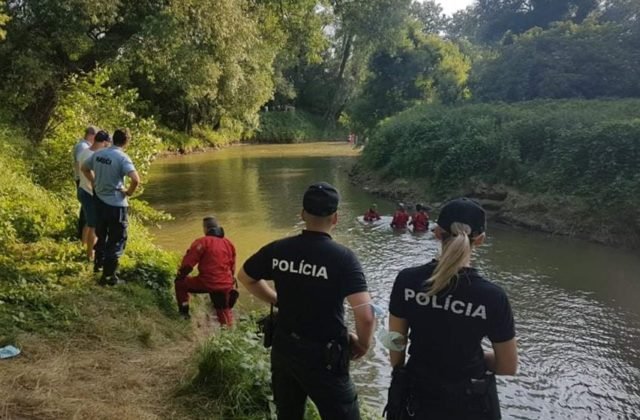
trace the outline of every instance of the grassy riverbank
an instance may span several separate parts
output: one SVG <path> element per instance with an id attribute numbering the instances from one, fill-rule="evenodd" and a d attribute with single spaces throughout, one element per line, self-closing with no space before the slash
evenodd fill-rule
<path id="1" fill-rule="evenodd" d="M 33 145 L 16 127 L 0 123 L 0 175 L 5 181 L 0 186 L 0 347 L 11 343 L 22 350 L 20 357 L 0 361 L 0 417 L 49 419 L 70 418 L 107 418 L 111 419 L 172 418 L 214 419 L 223 418 L 263 419 L 270 417 L 272 412 L 268 352 L 260 344 L 253 321 L 239 314 L 239 327 L 232 331 L 215 330 L 207 298 L 196 298 L 196 314 L 191 322 L 182 321 L 177 315 L 171 287 L 178 261 L 177 256 L 157 248 L 145 226 L 165 218 L 139 200 L 132 200 L 129 243 L 121 265 L 121 276 L 128 284 L 112 288 L 100 287 L 74 234 L 78 207 L 69 178 L 66 155 L 74 139 L 52 138 L 46 145 Z M 133 159 L 150 159 L 155 150 L 132 147 Z M 318 419 L 314 410 L 309 409 L 308 419 Z M 43 149 L 49 151 L 44 161 L 40 160 Z M 48 167 L 51 179 L 44 179 Z"/>
<path id="2" fill-rule="evenodd" d="M 382 194 L 401 200 L 401 191 L 427 202 L 439 202 L 451 196 L 468 195 L 483 199 L 497 221 L 558 234 L 576 236 L 609 244 L 636 247 L 640 246 L 640 171 L 640 102 L 636 100 L 618 101 L 543 101 L 517 104 L 471 105 L 453 108 L 434 106 L 419 106 L 382 122 L 376 130 L 364 151 L 360 164 L 353 172 L 353 179 Z"/>

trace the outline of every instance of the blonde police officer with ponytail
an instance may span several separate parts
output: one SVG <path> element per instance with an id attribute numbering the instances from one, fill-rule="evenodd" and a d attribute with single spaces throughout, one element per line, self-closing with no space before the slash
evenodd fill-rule
<path id="1" fill-rule="evenodd" d="M 487 280 L 471 265 L 472 249 L 483 244 L 485 237 L 485 213 L 481 206 L 470 199 L 462 198 L 447 203 L 441 210 L 434 233 L 442 243 L 442 251 L 439 259 L 417 267 L 403 270 L 397 277 L 393 287 L 390 302 L 389 334 L 393 337 L 390 354 L 391 364 L 394 370 L 387 411 L 387 419 L 501 419 L 494 375 L 515 375 L 517 368 L 517 351 L 513 316 L 507 295 L 503 289 Z M 484 352 L 480 342 L 487 336 L 491 342 L 493 350 Z M 408 341 L 409 358 L 405 366 L 405 345 Z"/>

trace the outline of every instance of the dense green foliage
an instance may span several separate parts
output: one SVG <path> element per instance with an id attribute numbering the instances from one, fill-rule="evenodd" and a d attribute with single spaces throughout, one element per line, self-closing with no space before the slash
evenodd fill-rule
<path id="1" fill-rule="evenodd" d="M 270 99 L 273 90 L 272 65 L 276 50 L 270 38 L 271 34 L 264 33 L 270 26 L 257 25 L 256 18 L 260 16 L 260 10 L 249 13 L 249 2 L 241 0 L 195 0 L 191 1 L 176 1 L 152 19 L 148 19 L 140 33 L 127 44 L 126 53 L 120 63 L 139 89 L 143 98 L 153 106 L 154 113 L 163 116 L 166 123 L 190 132 L 194 123 L 218 128 L 225 120 L 238 121 L 251 128 L 256 125 L 256 114 L 260 107 Z"/>
<path id="2" fill-rule="evenodd" d="M 269 352 L 263 348 L 255 332 L 257 328 L 254 322 L 246 321 L 240 323 L 236 329 L 221 331 L 202 345 L 196 355 L 197 371 L 183 392 L 191 396 L 200 394 L 206 397 L 199 408 L 204 412 L 218 411 L 221 418 L 250 418 L 261 419 L 270 417 L 270 402 L 271 398 Z"/>
<path id="3" fill-rule="evenodd" d="M 553 22 L 568 20 L 577 23 L 584 21 L 587 16 L 598 8 L 599 0 L 479 0 L 467 11 L 473 24 L 467 29 L 472 31 L 471 35 L 481 41 L 499 41 L 507 33 L 521 34 L 534 27 L 547 29 Z"/>
<path id="4" fill-rule="evenodd" d="M 254 141 L 260 143 L 298 143 L 307 141 L 336 140 L 346 140 L 348 133 L 345 129 L 340 127 L 330 128 L 325 125 L 321 117 L 310 114 L 303 111 L 293 111 L 291 112 L 265 112 L 260 115 L 260 124 L 258 129 L 249 138 L 250 141 Z"/>
<path id="5" fill-rule="evenodd" d="M 432 34 L 425 34 L 417 25 L 407 28 L 406 41 L 391 50 L 382 50 L 373 54 L 369 67 L 370 75 L 363 85 L 361 93 L 348 110 L 349 117 L 358 132 L 366 131 L 376 125 L 378 121 L 395 114 L 413 105 L 421 103 L 435 103 L 454 104 L 467 98 L 469 94 L 466 85 L 470 64 L 468 60 L 460 51 L 456 45 Z"/>
<path id="6" fill-rule="evenodd" d="M 510 105 L 469 105 L 455 108 L 419 106 L 383 122 L 365 149 L 363 159 L 365 164 L 392 177 L 415 177 L 423 179 L 422 185 L 436 195 L 446 196 L 466 191 L 480 181 L 492 184 L 501 183 L 526 191 L 544 194 L 559 194 L 580 197 L 594 212 L 605 213 L 612 210 L 625 216 L 624 220 L 634 232 L 640 232 L 640 141 L 640 100 L 621 101 L 543 101 Z"/>
<path id="7" fill-rule="evenodd" d="M 134 90 L 127 90 L 108 86 L 110 74 L 106 71 L 99 70 L 82 77 L 73 77 L 68 80 L 49 121 L 46 138 L 35 149 L 36 157 L 33 161 L 33 174 L 37 182 L 48 189 L 57 192 L 67 191 L 72 182 L 72 168 L 70 162 L 70 149 L 77 142 L 85 127 L 90 124 L 96 124 L 111 133 L 117 128 L 126 127 L 131 131 L 132 141 L 127 151 L 136 164 L 137 170 L 144 176 L 147 172 L 159 145 L 159 138 L 154 136 L 155 124 L 153 120 L 139 117 L 133 111 L 138 95 Z M 52 173 L 59 176 L 51 176 Z"/>
<path id="8" fill-rule="evenodd" d="M 590 22 L 580 25 L 568 22 L 556 24 L 548 30 L 535 29 L 513 39 L 495 58 L 477 63 L 472 87 L 477 99 L 488 100 L 520 101 L 541 98 L 563 98 L 640 97 L 640 69 L 637 64 L 640 60 L 640 31 L 631 31 L 621 24 L 600 24 Z"/>
<path id="9" fill-rule="evenodd" d="M 131 35 L 139 29 L 146 16 L 156 14 L 162 2 L 130 0 L 118 1 L 100 0 L 49 1 L 43 0 L 8 2 L 6 9 L 10 19 L 6 26 L 6 38 L 0 45 L 0 96 L 7 107 L 19 118 L 27 122 L 27 127 L 33 138 L 39 140 L 44 137 L 52 113 L 57 103 L 61 89 L 70 76 L 93 71 L 98 65 L 118 55 L 121 48 Z"/>
<path id="10" fill-rule="evenodd" d="M 61 298 L 87 289 L 95 280 L 89 271 L 90 265 L 83 261 L 83 250 L 74 237 L 78 206 L 70 173 L 68 152 L 75 140 L 72 136 L 50 137 L 46 145 L 51 154 L 48 166 L 43 166 L 40 150 L 35 151 L 22 133 L 0 123 L 0 174 L 4 180 L 0 185 L 0 285 L 0 336 L 16 330 L 31 330 L 52 327 L 61 328 L 78 315 L 68 303 L 60 304 Z M 169 286 L 177 263 L 175 257 L 156 248 L 142 224 L 157 221 L 166 217 L 149 208 L 145 203 L 134 200 L 130 226 L 131 232 L 126 255 L 122 262 L 122 277 L 131 282 L 143 285 L 156 291 L 157 297 L 165 308 L 170 302 Z M 54 155 L 57 149 L 66 150 L 66 154 Z M 140 156 L 140 166 L 144 167 L 143 162 L 149 156 Z M 58 164 L 58 159 L 64 160 L 67 165 Z"/>

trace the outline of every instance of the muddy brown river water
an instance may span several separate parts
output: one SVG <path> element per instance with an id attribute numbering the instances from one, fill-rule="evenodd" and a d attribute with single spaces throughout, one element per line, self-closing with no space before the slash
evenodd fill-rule
<path id="1" fill-rule="evenodd" d="M 640 419 L 640 252 L 625 251 L 566 238 L 490 226 L 487 244 L 476 252 L 474 263 L 484 274 L 507 290 L 515 313 L 520 350 L 520 371 L 516 377 L 499 379 L 499 387 L 504 419 Z M 386 307 L 395 275 L 402 268 L 423 263 L 436 255 L 439 246 L 431 234 L 394 233 L 385 225 L 365 226 L 356 219 L 375 201 L 383 214 L 391 214 L 395 204 L 372 196 L 357 185 L 350 184 L 345 170 L 356 156 L 348 145 L 329 143 L 299 145 L 239 146 L 216 152 L 161 159 L 155 162 L 143 197 L 156 208 L 171 212 L 177 219 L 154 231 L 158 243 L 167 249 L 183 252 L 201 232 L 199 222 L 204 215 L 213 214 L 220 219 L 229 237 L 238 247 L 239 263 L 269 241 L 298 232 L 302 226 L 299 219 L 301 195 L 309 183 L 324 179 L 340 188 L 343 199 L 335 238 L 354 249 L 363 264 L 372 294 L 377 303 Z M 366 359 L 354 364 L 355 379 L 362 397 L 369 405 L 379 408 L 385 404 L 389 373 L 385 350 L 377 343 Z M 386 320 L 377 327 L 383 330 Z"/>

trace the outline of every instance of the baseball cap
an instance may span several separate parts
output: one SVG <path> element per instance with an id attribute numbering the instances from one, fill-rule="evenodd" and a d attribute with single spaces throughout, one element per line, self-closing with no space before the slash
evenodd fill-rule
<path id="1" fill-rule="evenodd" d="M 486 226 L 486 213 L 479 203 L 469 198 L 460 198 L 449 201 L 441 210 L 437 222 L 438 225 L 447 232 L 451 233 L 451 225 L 456 222 L 466 224 L 470 226 L 472 231 L 472 235 L 477 235 L 485 232 Z"/>
<path id="2" fill-rule="evenodd" d="M 304 195 L 303 202 L 303 208 L 309 214 L 321 217 L 332 215 L 337 211 L 340 198 L 339 194 L 336 188 L 325 182 L 321 182 L 310 185 Z"/>

